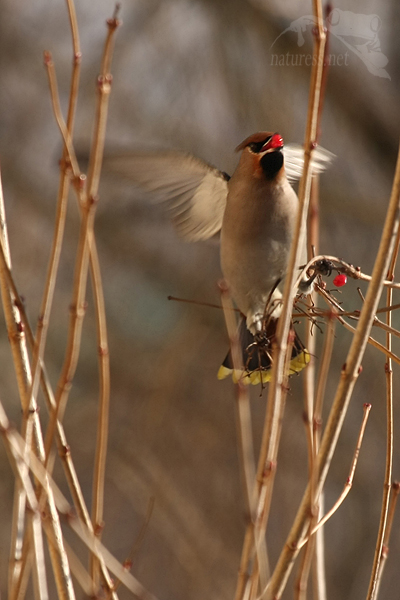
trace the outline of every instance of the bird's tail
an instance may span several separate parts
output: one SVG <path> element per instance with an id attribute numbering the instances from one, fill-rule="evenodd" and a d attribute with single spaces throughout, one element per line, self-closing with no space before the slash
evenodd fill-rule
<path id="1" fill-rule="evenodd" d="M 234 369 L 231 351 L 229 351 L 218 372 L 218 379 L 223 379 L 231 375 L 235 384 L 240 380 L 245 384 L 253 384 L 266 383 L 271 380 L 272 357 L 272 344 L 276 330 L 277 324 L 277 319 L 270 319 L 267 328 L 262 337 L 260 336 L 255 337 L 246 327 L 246 320 L 243 318 L 239 326 L 239 343 L 243 359 L 243 367 L 240 369 Z M 310 361 L 310 355 L 302 343 L 296 332 L 294 332 L 294 339 L 292 351 L 292 355 L 289 366 L 289 375 L 300 372 Z"/>

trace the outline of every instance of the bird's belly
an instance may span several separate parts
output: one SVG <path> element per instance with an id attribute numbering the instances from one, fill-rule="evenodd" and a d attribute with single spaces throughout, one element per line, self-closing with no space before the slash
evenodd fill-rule
<path id="1" fill-rule="evenodd" d="M 271 238 L 258 240 L 257 239 L 241 240 L 239 244 L 237 239 L 232 242 L 228 236 L 221 235 L 221 266 L 224 277 L 229 285 L 232 296 L 239 309 L 247 316 L 251 313 L 263 311 L 266 303 L 270 298 L 271 293 L 283 279 L 287 271 L 288 255 L 288 244 L 284 241 L 279 241 Z M 277 291 L 275 296 L 280 295 Z"/>

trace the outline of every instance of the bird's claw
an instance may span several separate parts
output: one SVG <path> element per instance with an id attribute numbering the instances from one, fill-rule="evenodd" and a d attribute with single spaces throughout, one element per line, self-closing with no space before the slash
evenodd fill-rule
<path id="1" fill-rule="evenodd" d="M 325 276 L 330 276 L 334 268 L 334 264 L 330 260 L 326 259 L 320 259 L 313 264 L 314 269 L 312 275 L 305 281 L 301 284 L 301 289 L 307 290 L 312 284 L 318 275 Z"/>

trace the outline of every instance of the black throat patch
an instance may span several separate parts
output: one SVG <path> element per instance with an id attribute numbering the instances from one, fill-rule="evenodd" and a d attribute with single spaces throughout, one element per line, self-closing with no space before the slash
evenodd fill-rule
<path id="1" fill-rule="evenodd" d="M 276 175 L 282 167 L 284 160 L 283 154 L 280 150 L 272 152 L 269 152 L 262 156 L 260 160 L 260 164 L 267 179 L 270 180 L 274 179 Z"/>

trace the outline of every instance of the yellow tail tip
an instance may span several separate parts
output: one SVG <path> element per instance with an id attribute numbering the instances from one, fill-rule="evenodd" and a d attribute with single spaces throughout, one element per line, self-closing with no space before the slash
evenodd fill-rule
<path id="1" fill-rule="evenodd" d="M 218 380 L 225 379 L 231 375 L 234 383 L 238 383 L 239 380 L 246 385 L 250 384 L 255 385 L 262 383 L 264 384 L 269 382 L 271 378 L 271 369 L 263 370 L 260 369 L 249 372 L 237 369 L 231 369 L 222 365 L 219 369 L 217 376 Z M 308 351 L 305 349 L 290 361 L 289 370 L 289 376 L 295 373 L 299 373 L 301 371 L 309 364 L 311 357 Z"/>

